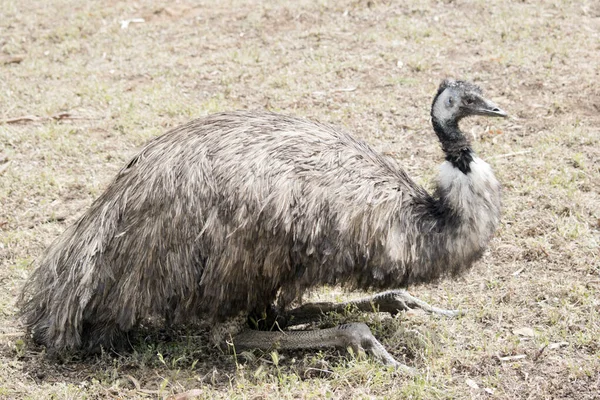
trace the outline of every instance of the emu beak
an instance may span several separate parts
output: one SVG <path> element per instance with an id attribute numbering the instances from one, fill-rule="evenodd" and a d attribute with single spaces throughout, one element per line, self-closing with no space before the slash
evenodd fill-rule
<path id="1" fill-rule="evenodd" d="M 469 113 L 473 115 L 489 116 L 494 117 L 508 117 L 508 114 L 497 106 L 495 103 L 480 96 L 471 106 L 467 106 Z"/>

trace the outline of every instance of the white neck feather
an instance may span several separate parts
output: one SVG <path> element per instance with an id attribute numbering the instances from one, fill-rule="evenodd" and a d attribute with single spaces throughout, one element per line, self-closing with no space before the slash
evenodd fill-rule
<path id="1" fill-rule="evenodd" d="M 474 157 L 470 165 L 470 172 L 465 174 L 446 160 L 441 166 L 439 176 L 439 186 L 445 198 L 450 211 L 460 219 L 460 224 L 456 227 L 458 231 L 455 240 L 449 242 L 449 246 L 461 247 L 464 252 L 476 250 L 477 247 L 485 247 L 499 224 L 500 212 L 500 185 L 496 179 L 490 166 L 478 157 Z"/>

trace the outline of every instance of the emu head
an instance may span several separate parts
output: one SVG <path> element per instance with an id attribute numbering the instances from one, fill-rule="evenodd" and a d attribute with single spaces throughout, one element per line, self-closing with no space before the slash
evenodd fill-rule
<path id="1" fill-rule="evenodd" d="M 481 89 L 476 85 L 466 81 L 444 80 L 440 85 L 437 93 L 434 99 L 431 112 L 432 119 L 444 127 L 457 127 L 459 121 L 463 118 L 474 115 L 479 115 L 497 117 L 507 117 L 507 114 L 491 101 L 483 97 Z"/>

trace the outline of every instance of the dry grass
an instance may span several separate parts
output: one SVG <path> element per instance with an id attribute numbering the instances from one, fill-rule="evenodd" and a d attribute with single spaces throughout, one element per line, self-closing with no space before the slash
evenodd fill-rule
<path id="1" fill-rule="evenodd" d="M 475 398 L 600 399 L 600 85 L 600 7 L 596 1 L 461 1 L 303 0 L 287 4 L 242 0 L 186 2 L 97 2 L 50 0 L 35 4 L 0 0 L 0 119 L 9 123 L 0 123 L 0 398 L 125 398 L 166 396 L 194 389 L 199 397 L 248 398 Z M 220 110 L 267 108 L 343 125 L 381 150 L 399 158 L 411 175 L 424 184 L 431 181 L 442 156 L 428 122 L 428 108 L 437 83 L 447 75 L 473 80 L 514 117 L 508 121 L 470 120 L 466 125 L 480 154 L 493 165 L 504 186 L 504 222 L 484 259 L 465 278 L 411 290 L 436 305 L 469 309 L 467 316 L 456 320 L 435 319 L 415 312 L 396 317 L 357 315 L 331 317 L 367 321 L 395 355 L 422 371 L 416 378 L 399 375 L 370 361 L 328 353 L 266 354 L 228 356 L 208 347 L 200 334 L 188 331 L 142 332 L 135 353 L 52 363 L 26 341 L 16 319 L 15 299 L 34 258 L 97 197 L 122 163 L 145 141 L 184 121 Z M 336 290 L 324 288 L 316 297 L 341 298 Z M 144 18 L 122 30 L 123 19 Z M 13 117 L 36 116 L 17 122 Z"/>

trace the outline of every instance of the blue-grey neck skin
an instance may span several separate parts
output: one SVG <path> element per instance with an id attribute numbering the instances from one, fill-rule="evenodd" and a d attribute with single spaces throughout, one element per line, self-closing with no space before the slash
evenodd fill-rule
<path id="1" fill-rule="evenodd" d="M 479 94 L 481 93 L 480 89 L 474 85 L 461 81 L 445 80 L 439 87 L 432 103 L 431 110 L 432 125 L 446 155 L 446 160 L 465 174 L 470 173 L 470 164 L 473 160 L 474 156 L 469 141 L 459 128 L 459 123 L 461 119 L 469 115 L 464 108 L 461 107 L 462 97 L 468 95 L 468 93 Z"/>

